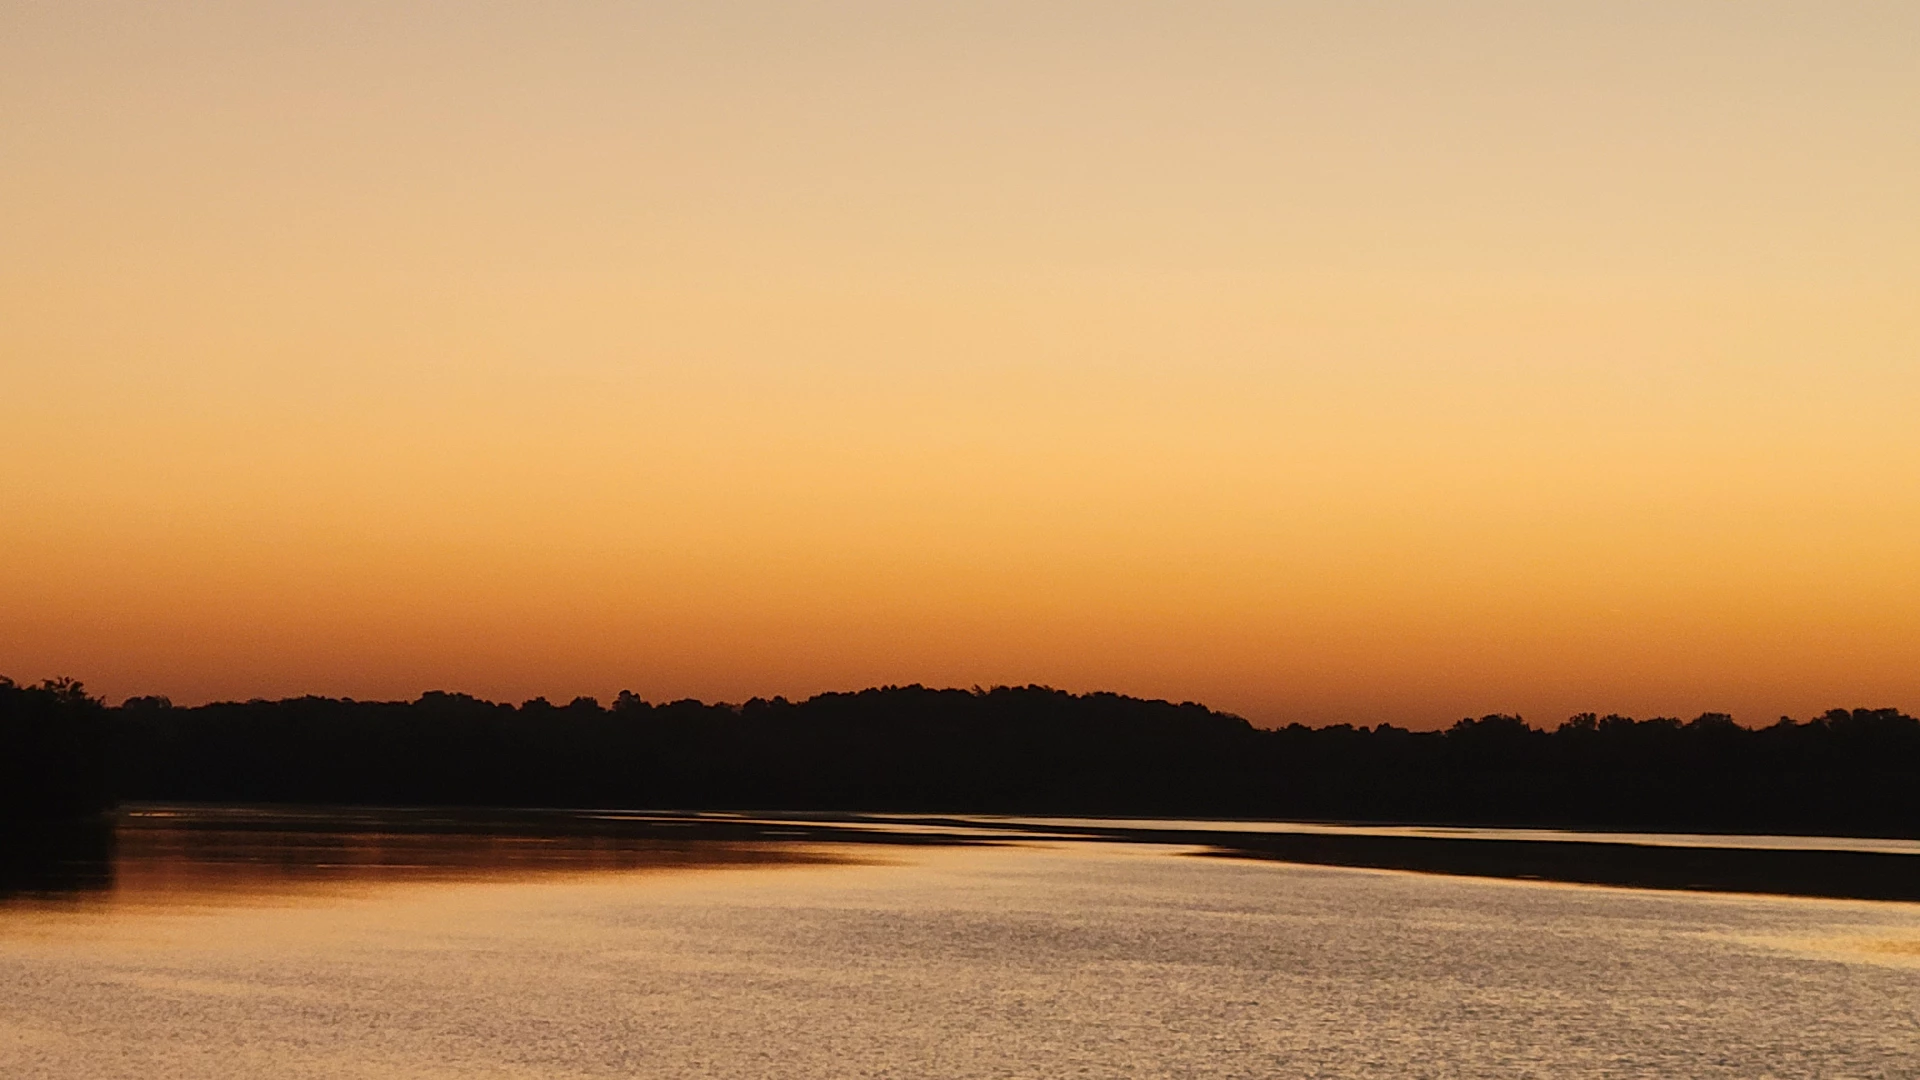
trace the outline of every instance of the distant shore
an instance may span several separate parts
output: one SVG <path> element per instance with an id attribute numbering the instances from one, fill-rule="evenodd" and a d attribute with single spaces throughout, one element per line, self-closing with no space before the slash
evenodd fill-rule
<path id="1" fill-rule="evenodd" d="M 1001 814 L 1413 823 L 1625 831 L 1920 837 L 1920 722 L 1894 709 L 1852 709 L 1750 729 L 1712 712 L 1692 719 L 1575 716 L 1548 730 L 1504 714 L 1462 720 L 1444 731 L 1417 732 L 1392 726 L 1262 729 L 1206 706 L 1028 686 L 969 690 L 892 687 L 736 704 L 650 703 L 625 693 L 609 707 L 585 697 L 561 706 L 537 699 L 517 706 L 435 691 L 410 702 L 369 702 L 313 697 L 181 707 L 151 696 L 108 707 L 70 680 L 30 687 L 0 681 L 0 818 L 82 816 L 119 801 L 390 806 L 678 808 L 692 811 L 761 806 L 818 812 Z M 1398 863 L 1417 857 L 1369 842 L 1367 859 Z M 1312 842 L 1287 840 L 1298 859 L 1314 855 Z"/>

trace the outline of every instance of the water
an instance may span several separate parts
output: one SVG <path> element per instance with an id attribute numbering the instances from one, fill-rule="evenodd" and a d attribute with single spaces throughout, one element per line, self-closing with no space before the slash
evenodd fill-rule
<path id="1" fill-rule="evenodd" d="M 135 820 L 122 832 L 108 872 L 91 886 L 19 891 L 0 906 L 0 1076 L 12 1078 L 879 1077 L 1920 1077 L 1920 905 L 1623 890 L 1194 857 L 1178 846 L 1058 841 L 989 844 L 965 828 L 840 832 L 817 823 L 624 825 L 505 817 L 463 820 L 193 815 Z"/>
<path id="2" fill-rule="evenodd" d="M 1920 839 L 1748 834 L 1653 833 L 1624 831 L 1600 832 L 1536 828 L 1333 824 L 1280 821 L 1197 821 L 1130 818 L 1123 825 L 1130 830 L 1197 828 L 1225 833 L 1290 834 L 1495 840 L 1521 839 L 1546 842 L 1621 843 L 1660 847 L 1701 848 L 1783 851 L 1808 850 L 1920 855 Z M 977 820 L 1018 825 L 1023 824 L 1067 830 L 1078 828 L 1112 828 L 1116 823 L 1109 819 L 996 816 Z"/>

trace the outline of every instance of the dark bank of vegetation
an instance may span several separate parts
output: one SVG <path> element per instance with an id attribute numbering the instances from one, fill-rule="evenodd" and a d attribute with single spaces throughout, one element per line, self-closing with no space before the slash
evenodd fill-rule
<path id="1" fill-rule="evenodd" d="M 585 697 L 560 707 L 539 699 L 515 707 L 437 691 L 410 703 L 305 698 L 181 707 L 146 697 L 109 710 L 68 681 L 25 687 L 0 687 L 0 766 L 7 814 L 69 814 L 101 806 L 111 794 L 142 801 L 896 811 L 1223 817 L 1920 836 L 1920 721 L 1890 709 L 1834 711 L 1816 719 L 1747 729 L 1716 713 L 1689 720 L 1578 716 L 1547 732 L 1508 715 L 1461 721 L 1446 731 L 1416 732 L 1391 726 L 1263 729 L 1202 706 L 1032 687 L 968 691 L 899 687 L 720 706 L 687 700 L 655 705 L 624 693 L 609 709 Z"/>
<path id="2" fill-rule="evenodd" d="M 118 789 L 117 762 L 121 727 L 105 704 L 88 696 L 81 684 L 69 679 L 49 680 L 36 686 L 22 686 L 0 676 L 0 821 L 46 818 L 75 818 L 95 813 L 114 804 Z"/>

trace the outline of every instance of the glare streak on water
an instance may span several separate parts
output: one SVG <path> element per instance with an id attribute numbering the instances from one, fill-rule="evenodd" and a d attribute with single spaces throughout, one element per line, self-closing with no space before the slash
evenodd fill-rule
<path id="1" fill-rule="evenodd" d="M 1066 842 L 962 847 L 702 840 L 668 844 L 475 833 L 394 835 L 358 821 L 336 833 L 263 831 L 241 842 L 151 830 L 122 847 L 120 891 L 90 900 L 0 905 L 0 1076 L 50 1078 L 783 1077 L 1911 1077 L 1920 1074 L 1920 905 L 1631 891 L 1184 857 L 1179 848 Z M 331 852 L 328 873 L 303 868 L 316 849 Z"/>
<path id="2" fill-rule="evenodd" d="M 1374 836 L 1443 839 L 1514 840 L 1583 843 L 1610 843 L 1665 847 L 1792 851 L 1846 851 L 1920 856 L 1920 839 L 1747 834 L 1600 832 L 1534 828 L 1400 825 L 1358 825 L 1279 821 L 1163 819 L 1114 819 L 1004 816 L 987 819 L 1006 826 L 1039 826 L 1064 829 L 1105 829 L 1118 825 L 1133 829 L 1201 830 L 1228 833 L 1289 833 L 1337 836 Z"/>

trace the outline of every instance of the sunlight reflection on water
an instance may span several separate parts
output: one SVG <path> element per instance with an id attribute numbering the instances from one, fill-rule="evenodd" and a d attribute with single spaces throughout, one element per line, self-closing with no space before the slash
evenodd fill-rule
<path id="1" fill-rule="evenodd" d="M 119 832 L 110 886 L 31 895 L 0 908 L 0 1076 L 81 1080 L 254 1077 L 1277 1077 L 1901 1077 L 1920 1070 L 1920 905 L 1651 892 L 1177 857 L 1178 848 L 1070 842 L 981 844 L 965 830 L 922 829 L 894 845 L 836 834 L 813 823 L 650 818 L 645 829 L 558 823 L 551 815 L 185 812 L 185 818 L 145 817 Z"/>

